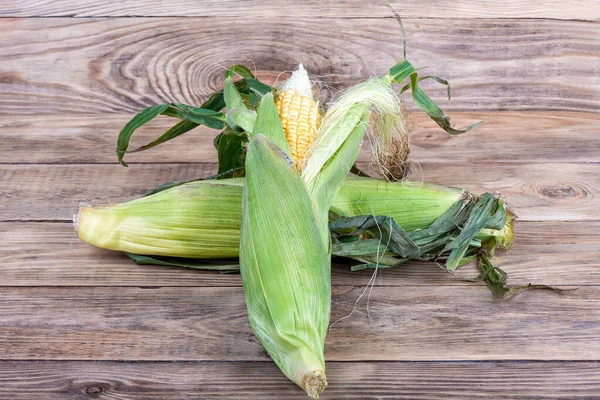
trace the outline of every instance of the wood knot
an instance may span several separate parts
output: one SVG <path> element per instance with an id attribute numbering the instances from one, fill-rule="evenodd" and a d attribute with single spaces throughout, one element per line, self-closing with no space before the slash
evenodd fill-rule
<path id="1" fill-rule="evenodd" d="M 551 186 L 542 187 L 539 192 L 545 197 L 556 198 L 562 198 L 573 197 L 576 195 L 576 191 L 570 186 L 566 185 L 557 185 Z"/>
<path id="2" fill-rule="evenodd" d="M 88 387 L 85 391 L 86 394 L 91 395 L 98 395 L 102 393 L 103 392 L 103 388 L 100 386 L 90 386 L 92 387 Z"/>

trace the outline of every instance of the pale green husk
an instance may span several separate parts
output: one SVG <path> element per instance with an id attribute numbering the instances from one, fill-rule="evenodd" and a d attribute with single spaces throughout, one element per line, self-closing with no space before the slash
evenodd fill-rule
<path id="1" fill-rule="evenodd" d="M 83 206 L 75 219 L 77 232 L 81 240 L 98 247 L 137 254 L 176 257 L 208 259 L 238 258 L 239 253 L 239 242 L 244 178 L 196 181 L 184 184 L 129 202 L 102 207 Z M 426 228 L 465 194 L 462 189 L 416 182 L 389 182 L 377 179 L 348 176 L 334 197 L 330 210 L 342 216 L 375 215 L 388 215 L 395 219 L 405 231 L 410 231 Z"/>
<path id="2" fill-rule="evenodd" d="M 317 217 L 309 194 L 300 177 L 275 146 L 261 135 L 250 140 L 246 161 L 246 182 L 243 193 L 240 250 L 240 267 L 251 326 L 269 354 L 287 377 L 305 390 L 312 397 L 318 397 L 318 393 L 326 387 L 324 358 L 323 354 L 325 335 L 330 317 L 330 257 L 329 242 L 322 240 L 321 230 L 328 230 Z M 313 377 L 322 377 L 311 382 Z"/>
<path id="3" fill-rule="evenodd" d="M 300 176 L 284 151 L 274 144 L 283 140 L 279 125 L 255 127 L 249 140 L 245 166 L 246 178 L 242 199 L 242 220 L 240 246 L 240 268 L 251 324 L 255 333 L 285 375 L 304 389 L 311 398 L 316 398 L 327 385 L 324 361 L 324 342 L 330 314 L 330 297 L 331 239 L 328 225 L 329 211 L 332 201 L 356 159 L 371 117 L 371 110 L 375 110 L 381 136 L 391 135 L 393 124 L 387 123 L 401 113 L 397 95 L 392 91 L 390 80 L 386 77 L 368 81 L 348 91 L 328 110 L 318 131 L 314 146 L 310 148 L 306 167 Z M 289 79 L 307 87 L 308 76 L 301 66 Z M 257 121 L 261 120 L 261 112 L 274 113 L 274 108 L 260 107 Z"/>

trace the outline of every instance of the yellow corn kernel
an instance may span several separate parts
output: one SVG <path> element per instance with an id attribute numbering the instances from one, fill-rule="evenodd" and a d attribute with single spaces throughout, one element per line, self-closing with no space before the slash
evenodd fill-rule
<path id="1" fill-rule="evenodd" d="M 300 64 L 299 68 L 275 95 L 275 103 L 287 141 L 290 147 L 292 159 L 298 171 L 302 171 L 307 152 L 315 137 L 317 132 L 320 117 L 318 108 L 318 104 L 314 100 L 310 91 L 310 84 L 305 69 Z M 307 95 L 306 84 L 308 84 L 308 92 L 311 95 Z M 298 79 L 296 74 L 299 74 L 302 79 Z M 295 86 L 305 86 L 303 87 L 293 87 Z"/>

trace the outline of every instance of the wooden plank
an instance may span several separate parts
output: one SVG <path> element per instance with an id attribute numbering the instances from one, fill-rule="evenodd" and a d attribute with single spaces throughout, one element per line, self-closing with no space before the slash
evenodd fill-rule
<path id="1" fill-rule="evenodd" d="M 241 62 L 254 66 L 260 79 L 273 81 L 281 71 L 292 69 L 299 60 L 330 88 L 324 96 L 372 75 L 384 73 L 402 57 L 400 30 L 394 19 L 282 19 L 275 17 L 260 17 L 241 24 L 239 18 L 224 17 L 200 18 L 127 18 L 91 19 L 60 18 L 44 19 L 4 19 L 0 25 L 3 38 L 0 48 L 0 114 L 131 113 L 151 105 L 173 101 L 198 105 L 221 86 L 225 66 Z M 580 110 L 599 111 L 598 88 L 600 45 L 598 41 L 598 25 L 586 22 L 543 20 L 488 20 L 406 19 L 409 42 L 409 58 L 417 67 L 430 66 L 426 72 L 449 79 L 454 89 L 454 100 L 446 104 L 444 88 L 432 82 L 423 85 L 446 110 Z M 260 25 L 260 29 L 247 29 L 253 25 Z"/>
<path id="2" fill-rule="evenodd" d="M 97 164 L 93 165 L 3 165 L 0 171 L 0 221 L 37 220 L 50 220 L 71 221 L 78 208 L 79 202 L 103 205 L 130 200 L 165 182 L 193 179 L 215 173 L 216 167 L 212 164 L 156 164 L 134 165 L 126 169 L 116 164 Z M 600 216 L 600 164 L 546 163 L 468 163 L 456 162 L 452 164 L 440 163 L 421 163 L 413 175 L 413 179 L 436 183 L 464 188 L 476 194 L 487 192 L 501 192 L 522 220 L 598 220 Z"/>
<path id="3" fill-rule="evenodd" d="M 216 361 L 258 361 L 267 359 L 264 350 L 252 333 L 247 318 L 242 288 L 77 288 L 37 288 L 2 288 L 0 295 L 0 339 L 1 359 L 95 360 Z M 525 293 L 507 302 L 496 301 L 484 287 L 432 286 L 433 287 L 374 288 L 370 294 L 369 319 L 364 305 L 357 306 L 352 315 L 332 327 L 326 341 L 326 359 L 333 361 L 486 360 L 600 360 L 600 287 L 583 287 L 566 295 L 542 291 Z M 365 287 L 338 287 L 332 289 L 332 322 L 350 315 L 358 298 Z"/>
<path id="4" fill-rule="evenodd" d="M 0 394 L 15 400 L 50 397 L 57 399 L 84 399 L 94 394 L 106 398 L 117 398 L 123 400 L 181 399 L 196 398 L 227 399 L 264 399 L 291 400 L 301 398 L 302 391 L 283 376 L 273 363 L 138 363 L 132 364 L 113 362 L 40 362 L 0 361 Z M 393 399 L 429 400 L 434 399 L 517 399 L 528 400 L 541 399 L 588 400 L 596 399 L 600 385 L 600 364 L 592 362 L 509 362 L 373 362 L 345 363 L 329 362 L 327 366 L 328 388 L 321 395 L 321 399 L 358 399 L 362 400 Z"/>
<path id="5" fill-rule="evenodd" d="M 322 1 L 294 1 L 278 2 L 277 7 L 273 7 L 272 3 L 263 0 L 237 1 L 233 0 L 196 2 L 189 0 L 174 0 L 167 4 L 159 0 L 116 2 L 93 0 L 80 1 L 72 0 L 50 3 L 39 0 L 29 0 L 25 1 L 9 0 L 4 2 L 0 16 L 28 17 L 35 16 L 92 17 L 109 16 L 113 17 L 126 16 L 198 16 L 217 17 L 228 16 L 245 18 L 266 16 L 282 18 L 357 17 L 390 17 L 391 13 L 384 5 L 356 0 Z M 468 18 L 544 18 L 561 19 L 600 20 L 600 9 L 597 2 L 590 0 L 572 0 L 568 2 L 553 0 L 539 0 L 524 2 L 517 0 L 497 2 L 491 7 L 484 2 L 437 0 L 433 6 L 427 6 L 416 0 L 407 0 L 400 2 L 390 2 L 396 10 L 406 18 L 445 18 L 449 19 Z"/>
<path id="6" fill-rule="evenodd" d="M 1 286 L 238 286 L 242 286 L 239 275 L 168 267 L 135 265 L 125 256 L 119 253 L 95 248 L 78 240 L 70 223 L 50 223 L 18 222 L 0 224 L 0 243 L 4 244 L 0 265 Z M 510 282 L 516 284 L 534 283 L 556 285 L 600 285 L 600 262 L 597 257 L 600 244 L 600 222 L 533 222 L 517 221 L 515 243 L 509 252 L 498 251 L 493 262 L 509 274 Z M 375 286 L 456 285 L 475 285 L 443 272 L 435 263 L 408 263 L 398 268 L 381 270 Z M 332 285 L 368 285 L 374 271 L 351 272 L 348 265 L 339 263 L 334 265 L 332 275 Z M 458 276 L 471 277 L 478 275 L 474 266 L 459 270 Z"/>
<path id="7" fill-rule="evenodd" d="M 560 162 L 600 162 L 600 135 L 596 134 L 600 119 L 600 114 L 565 112 L 493 112 L 491 120 L 465 135 L 453 136 L 445 134 L 425 113 L 414 111 L 410 117 L 415 127 L 411 140 L 411 159 L 421 162 L 477 162 L 481 161 Z M 118 132 L 133 115 L 71 115 L 31 115 L 26 119 L 0 115 L 0 163 L 116 163 L 115 149 Z M 127 162 L 217 162 L 216 154 L 212 142 L 217 132 L 206 128 L 199 128 L 156 149 L 126 156 Z M 151 142 L 174 124 L 172 119 L 163 117 L 137 132 L 131 144 L 132 148 Z M 487 117 L 484 113 L 457 112 L 450 115 L 457 126 L 464 126 Z M 370 155 L 367 140 L 359 161 L 368 162 Z"/>

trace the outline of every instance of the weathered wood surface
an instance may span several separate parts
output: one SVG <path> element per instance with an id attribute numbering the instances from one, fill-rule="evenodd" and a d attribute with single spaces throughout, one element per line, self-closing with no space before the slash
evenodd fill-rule
<path id="1" fill-rule="evenodd" d="M 452 121 L 460 127 L 491 116 L 483 125 L 465 135 L 451 136 L 446 134 L 423 112 L 414 112 L 411 116 L 414 127 L 411 143 L 411 158 L 420 162 L 441 162 L 453 164 L 459 162 L 600 162 L 600 136 L 597 129 L 600 124 L 600 114 L 565 112 L 504 112 L 477 113 L 463 112 L 451 113 Z M 53 114 L 47 115 L 9 116 L 0 114 L 0 163 L 29 163 L 33 164 L 74 163 L 103 163 L 116 164 L 116 140 L 119 132 L 133 115 L 103 115 Z M 216 153 L 212 143 L 217 131 L 199 127 L 185 135 L 149 151 L 127 155 L 126 160 L 136 169 L 135 163 L 180 163 L 217 162 Z M 169 117 L 160 117 L 136 132 L 131 143 L 131 149 L 153 141 L 177 122 Z M 369 147 L 367 142 L 359 160 L 367 163 L 370 158 Z"/>
<path id="2" fill-rule="evenodd" d="M 0 334 L 3 344 L 0 351 L 0 358 L 6 360 L 45 359 L 58 360 L 251 361 L 267 359 L 263 348 L 251 331 L 247 317 L 242 287 L 162 288 L 118 288 L 114 287 L 76 288 L 61 287 L 5 288 L 0 292 Z M 337 323 L 331 328 L 326 341 L 326 359 L 333 361 L 466 360 L 597 360 L 600 350 L 600 287 L 584 287 L 564 295 L 548 291 L 527 292 L 508 302 L 496 301 L 485 287 L 440 286 L 406 287 L 378 287 L 371 290 L 368 312 L 364 304 L 355 308 L 353 315 Z M 332 321 L 348 316 L 365 287 L 336 287 L 332 289 Z"/>
<path id="3" fill-rule="evenodd" d="M 225 67 L 242 62 L 255 67 L 259 78 L 274 80 L 280 71 L 292 69 L 300 60 L 313 73 L 325 80 L 333 92 L 374 74 L 382 74 L 402 58 L 401 32 L 395 19 L 303 19 L 255 18 L 247 23 L 260 25 L 260 29 L 250 29 L 237 18 L 120 18 L 80 19 L 68 18 L 30 19 L 3 19 L 0 29 L 3 39 L 0 45 L 0 114 L 131 113 L 151 105 L 173 101 L 198 105 L 222 83 Z M 599 111 L 598 84 L 600 47 L 598 24 L 578 21 L 499 19 L 477 20 L 407 19 L 405 23 L 409 40 L 409 58 L 417 67 L 430 66 L 426 73 L 449 79 L 454 89 L 454 100 L 445 103 L 445 88 L 433 83 L 424 83 L 426 89 L 448 110 L 550 110 Z"/>
<path id="4" fill-rule="evenodd" d="M 341 18 L 346 17 L 362 18 L 388 17 L 392 16 L 385 4 L 390 3 L 404 18 L 441 18 L 448 19 L 471 18 L 522 18 L 526 19 L 539 18 L 594 21 L 600 20 L 600 6 L 595 0 L 572 0 L 568 2 L 557 0 L 535 0 L 531 1 L 509 0 L 497 1 L 492 4 L 480 1 L 466 1 L 438 0 L 432 3 L 424 3 L 418 0 L 408 0 L 392 2 L 351 0 L 303 1 L 279 1 L 275 7 L 272 2 L 263 0 L 240 1 L 230 0 L 210 0 L 201 2 L 192 0 L 174 0 L 167 3 L 159 0 L 144 0 L 112 1 L 90 0 L 81 1 L 73 0 L 54 2 L 35 0 L 20 1 L 16 0 L 5 0 L 0 9 L 0 16 L 30 17 L 34 16 L 93 17 L 109 16 L 114 17 L 149 16 L 165 16 L 186 17 L 193 16 L 220 17 L 224 16 L 295 18 L 314 18 L 326 17 Z"/>
<path id="5" fill-rule="evenodd" d="M 194 178 L 215 172 L 212 132 L 200 129 L 150 152 L 129 155 L 129 170 L 115 164 L 114 144 L 119 130 L 132 114 L 147 106 L 170 101 L 198 104 L 222 84 L 224 66 L 241 62 L 255 67 L 260 78 L 274 83 L 279 71 L 291 68 L 300 60 L 325 81 L 323 99 L 365 77 L 382 73 L 401 57 L 401 31 L 382 2 L 316 2 L 212 1 L 68 1 L 10 0 L 0 4 L 0 258 L 0 398 L 105 399 L 219 398 L 300 399 L 303 393 L 279 373 L 249 329 L 239 276 L 133 264 L 121 254 L 94 248 L 78 241 L 69 222 L 80 201 L 102 204 L 128 200 L 165 181 Z M 367 316 L 366 293 L 351 316 L 333 326 L 326 348 L 329 386 L 322 398 L 391 399 L 597 399 L 600 392 L 600 210 L 599 59 L 600 3 L 594 0 L 552 0 L 485 2 L 439 0 L 431 4 L 410 0 L 392 3 L 405 19 L 411 62 L 451 81 L 454 99 L 447 103 L 444 89 L 428 83 L 424 86 L 460 127 L 489 115 L 493 118 L 467 136 L 447 137 L 423 114 L 416 114 L 412 153 L 427 181 L 464 187 L 474 192 L 500 191 L 520 215 L 513 250 L 496 255 L 494 262 L 509 273 L 512 283 L 541 283 L 580 288 L 565 295 L 541 291 L 525 293 L 508 302 L 495 301 L 483 284 L 469 284 L 445 273 L 433 264 L 415 263 L 382 272 L 371 292 Z M 371 278 L 372 271 L 351 272 L 341 264 L 333 267 L 333 321 L 349 314 Z M 161 118 L 134 138 L 135 146 L 156 137 L 172 122 Z"/>
<path id="6" fill-rule="evenodd" d="M 0 238 L 4 251 L 3 261 L 0 265 L 0 275 L 4 286 L 242 286 L 239 275 L 168 267 L 135 265 L 130 259 L 120 253 L 95 248 L 78 240 L 71 223 L 48 223 L 12 222 L 0 225 Z M 516 284 L 540 283 L 555 285 L 600 285 L 600 265 L 597 232 L 600 232 L 600 222 L 565 222 L 561 221 L 539 222 L 520 222 L 516 226 L 515 241 L 512 249 L 508 252 L 499 251 L 494 259 L 494 264 L 505 270 L 510 276 L 510 282 Z M 375 285 L 391 286 L 474 285 L 444 272 L 435 263 L 409 263 L 396 268 L 381 270 Z M 372 270 L 351 272 L 348 265 L 340 263 L 333 268 L 332 285 L 367 285 L 373 274 Z M 460 277 L 472 277 L 478 275 L 474 268 L 465 267 L 457 272 Z"/>
<path id="7" fill-rule="evenodd" d="M 241 363 L 237 362 L 135 363 L 70 361 L 66 362 L 46 361 L 40 362 L 6 361 L 0 363 L 0 380 L 5 383 L 0 388 L 0 395 L 15 400 L 27 400 L 50 396 L 54 399 L 79 400 L 94 398 L 144 400 L 173 399 L 243 399 L 254 398 L 280 400 L 295 400 L 301 398 L 296 388 L 290 384 L 272 362 Z M 541 399 L 596 400 L 600 384 L 600 364 L 592 362 L 564 363 L 560 362 L 493 362 L 378 362 L 328 363 L 328 387 L 320 399 L 347 399 L 368 400 L 391 399 L 426 400 L 443 399 L 505 399 L 536 400 Z"/>
<path id="8" fill-rule="evenodd" d="M 126 168 L 116 164 L 24 165 L 3 165 L 0 171 L 0 221 L 31 220 L 47 220 L 70 221 L 78 209 L 79 202 L 95 205 L 104 205 L 134 199 L 165 182 L 196 179 L 216 172 L 215 164 L 152 164 L 136 165 Z M 420 180 L 421 174 L 424 181 L 464 188 L 475 194 L 486 192 L 501 192 L 522 220 L 600 220 L 600 163 L 514 163 L 506 161 L 493 163 L 420 163 L 413 177 Z"/>

